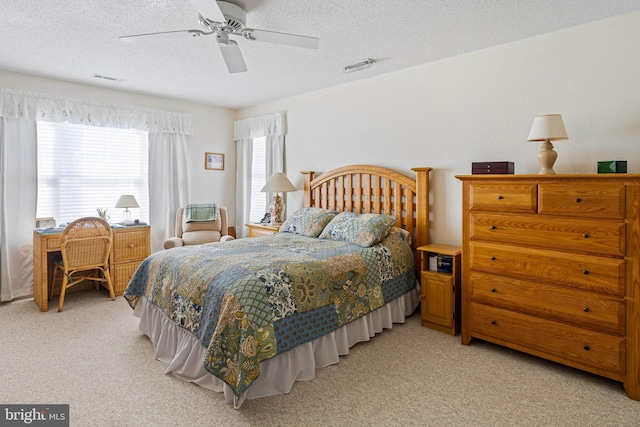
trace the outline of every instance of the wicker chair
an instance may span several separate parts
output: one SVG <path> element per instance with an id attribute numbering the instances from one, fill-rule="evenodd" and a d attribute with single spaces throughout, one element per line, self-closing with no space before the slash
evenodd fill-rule
<path id="1" fill-rule="evenodd" d="M 62 272 L 62 281 L 58 306 L 58 312 L 62 311 L 66 289 L 85 280 L 95 281 L 97 290 L 100 282 L 107 284 L 110 298 L 115 301 L 114 289 L 109 271 L 109 259 L 112 243 L 112 230 L 108 222 L 101 218 L 95 217 L 84 217 L 71 222 L 62 233 L 60 240 L 62 259 L 55 262 L 52 284 L 52 288 L 58 272 Z M 53 293 L 51 288 L 49 293 L 50 297 Z"/>

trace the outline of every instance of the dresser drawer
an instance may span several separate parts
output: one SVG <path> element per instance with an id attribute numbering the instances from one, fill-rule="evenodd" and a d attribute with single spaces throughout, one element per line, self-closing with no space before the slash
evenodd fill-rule
<path id="1" fill-rule="evenodd" d="M 150 237 L 148 228 L 145 229 L 120 231 L 113 233 L 113 242 L 115 258 L 113 262 L 118 263 L 137 260 L 140 261 L 147 257 L 150 253 Z"/>
<path id="2" fill-rule="evenodd" d="M 540 281 L 614 295 L 624 295 L 625 287 L 625 278 L 624 259 L 601 257 L 589 255 L 571 254 L 549 250 L 537 249 L 489 243 L 470 242 L 469 246 L 470 266 L 472 270 L 535 281 Z"/>
<path id="3" fill-rule="evenodd" d="M 557 183 L 543 183 L 538 184 L 539 198 L 539 214 L 556 215 L 619 219 L 625 219 L 625 184 L 620 182 L 600 183 L 561 184 Z"/>
<path id="4" fill-rule="evenodd" d="M 570 288 L 549 285 L 478 272 L 471 272 L 468 283 L 471 287 L 473 300 L 487 304 L 534 314 L 588 328 L 619 335 L 624 334 L 624 312 L 625 306 L 622 297 L 618 299 L 601 294 L 582 291 Z"/>
<path id="5" fill-rule="evenodd" d="M 478 212 L 470 212 L 470 237 L 474 240 L 482 240 L 542 247 L 550 247 L 557 249 L 617 256 L 624 256 L 625 250 L 625 226 L 624 221 L 609 221 L 593 219 L 580 220 L 558 217 L 543 217 L 538 215 L 494 214 Z"/>
<path id="6" fill-rule="evenodd" d="M 515 344 L 515 348 L 526 347 L 533 354 L 541 355 L 557 361 L 570 361 L 610 372 L 619 374 L 624 372 L 624 337 L 607 334 L 532 316 L 475 303 L 471 303 L 471 313 L 472 333 L 490 341 L 494 339 L 503 345 Z"/>
<path id="7" fill-rule="evenodd" d="M 533 184 L 500 184 L 478 183 L 472 183 L 469 190 L 470 196 L 470 210 L 479 210 L 509 212 L 534 213 L 537 211 L 537 185 Z"/>

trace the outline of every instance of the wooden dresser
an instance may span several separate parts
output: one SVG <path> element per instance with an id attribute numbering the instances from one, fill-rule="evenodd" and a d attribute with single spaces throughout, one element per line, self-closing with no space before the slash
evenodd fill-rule
<path id="1" fill-rule="evenodd" d="M 597 175 L 484 175 L 458 176 L 463 185 L 462 344 L 469 344 L 472 338 L 482 339 L 623 382 L 628 395 L 635 400 L 640 400 L 640 175 L 601 174 Z"/>

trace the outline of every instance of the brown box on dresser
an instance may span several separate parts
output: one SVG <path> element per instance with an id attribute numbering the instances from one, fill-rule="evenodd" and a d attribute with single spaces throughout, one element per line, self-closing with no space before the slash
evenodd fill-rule
<path id="1" fill-rule="evenodd" d="M 472 174 L 514 174 L 514 162 L 501 161 L 503 162 L 476 162 L 472 163 Z"/>
<path id="2" fill-rule="evenodd" d="M 629 396 L 640 401 L 640 248 L 640 175 L 552 175 L 458 176 L 463 186 L 462 344 L 469 344 L 472 338 L 479 338 L 622 382 Z"/>

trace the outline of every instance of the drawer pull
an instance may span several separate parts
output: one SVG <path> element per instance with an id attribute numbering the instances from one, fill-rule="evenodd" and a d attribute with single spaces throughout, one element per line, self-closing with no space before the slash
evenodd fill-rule
<path id="1" fill-rule="evenodd" d="M 504 197 L 500 195 L 498 196 L 497 197 L 498 200 L 502 200 L 503 198 Z"/>
<path id="2" fill-rule="evenodd" d="M 493 261 L 497 259 L 496 258 L 495 256 L 491 256 L 490 259 L 491 260 Z"/>
<path id="3" fill-rule="evenodd" d="M 575 198 L 575 202 L 579 203 L 583 200 L 581 198 Z"/>
<path id="4" fill-rule="evenodd" d="M 589 271 L 588 270 L 584 270 L 583 273 L 584 275 L 588 275 L 589 273 Z"/>
<path id="5" fill-rule="evenodd" d="M 490 228 L 491 230 L 495 230 L 496 228 L 496 226 L 495 225 L 491 225 Z"/>
<path id="6" fill-rule="evenodd" d="M 132 249 L 135 248 L 135 244 L 133 243 L 132 243 L 128 246 Z"/>
<path id="7" fill-rule="evenodd" d="M 498 322 L 495 320 L 491 320 L 491 324 L 494 325 Z"/>
<path id="8" fill-rule="evenodd" d="M 584 310 L 583 311 L 587 313 L 591 310 L 587 307 L 586 307 L 582 309 Z"/>
<path id="9" fill-rule="evenodd" d="M 583 234 L 583 236 L 585 239 L 590 237 L 589 234 Z"/>
<path id="10" fill-rule="evenodd" d="M 591 350 L 590 349 L 589 345 L 585 345 L 583 348 L 585 349 L 583 350 L 589 351 L 587 350 Z"/>
<path id="11" fill-rule="evenodd" d="M 498 291 L 494 288 L 491 288 L 490 292 L 494 293 Z"/>

